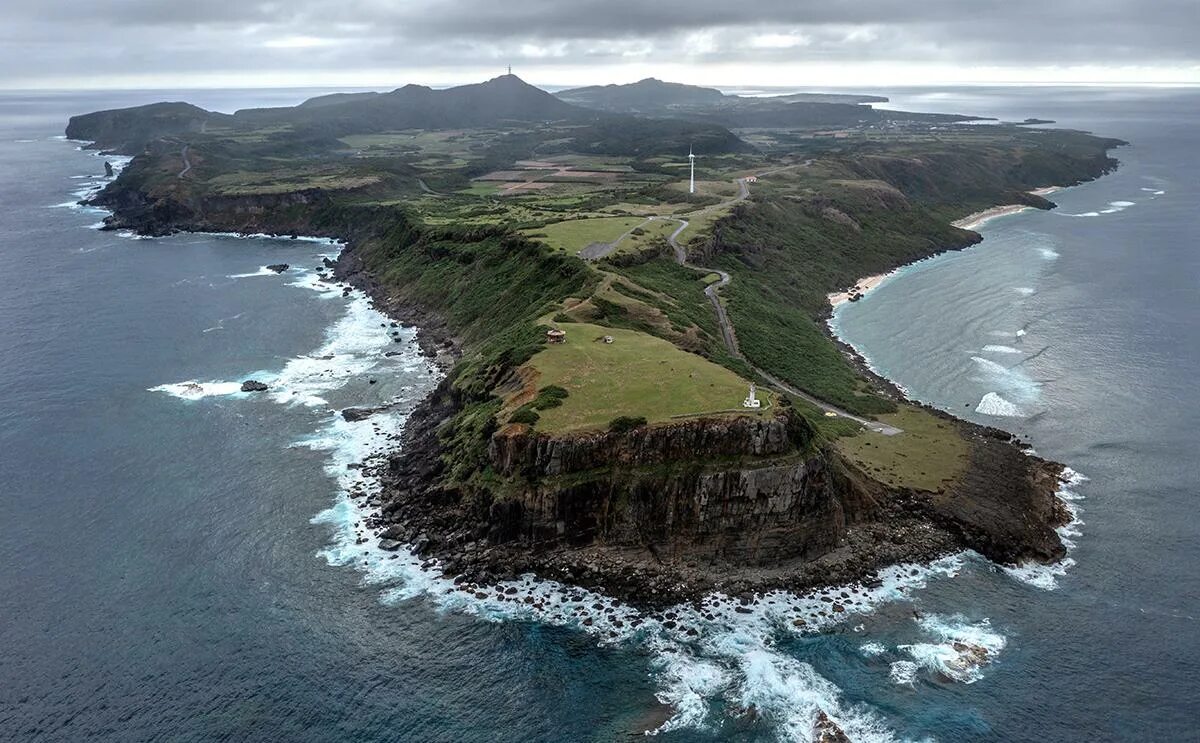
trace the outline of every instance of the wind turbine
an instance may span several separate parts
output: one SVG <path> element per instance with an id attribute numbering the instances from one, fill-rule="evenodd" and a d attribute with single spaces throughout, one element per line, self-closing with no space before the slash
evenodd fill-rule
<path id="1" fill-rule="evenodd" d="M 689 194 L 695 194 L 695 156 L 693 153 L 691 146 L 689 146 L 689 154 L 688 156 L 690 164 L 690 177 Z"/>

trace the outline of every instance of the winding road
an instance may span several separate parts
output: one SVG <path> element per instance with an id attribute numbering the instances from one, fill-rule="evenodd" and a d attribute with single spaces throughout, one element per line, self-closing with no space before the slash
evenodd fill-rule
<path id="1" fill-rule="evenodd" d="M 181 156 L 185 167 L 178 173 L 177 177 L 181 179 L 185 177 L 192 168 L 192 164 L 188 156 L 189 145 L 184 145 L 181 151 Z"/>
<path id="2" fill-rule="evenodd" d="M 753 365 L 741 353 L 733 326 L 720 299 L 719 290 L 731 283 L 732 277 L 728 272 L 692 264 L 687 259 L 687 251 L 679 243 L 677 237 L 690 225 L 686 219 L 679 218 L 680 225 L 668 238 L 678 264 L 699 271 L 717 274 L 720 278 L 705 288 L 704 292 L 714 309 L 724 344 L 731 355 L 744 361 L 763 379 L 776 389 L 805 400 L 824 411 L 856 422 L 869 430 L 888 436 L 903 433 L 902 429 L 855 415 L 799 389 Z M 711 209 L 728 207 L 749 197 L 749 187 L 747 178 L 739 178 L 737 182 L 739 187 L 738 195 L 734 199 L 693 213 L 700 214 Z M 809 166 L 811 159 L 800 165 L 780 167 L 754 176 L 759 178 L 791 168 Z"/>

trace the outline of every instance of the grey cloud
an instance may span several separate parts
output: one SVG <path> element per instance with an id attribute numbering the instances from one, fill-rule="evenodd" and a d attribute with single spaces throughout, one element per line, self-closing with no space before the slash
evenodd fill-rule
<path id="1" fill-rule="evenodd" d="M 771 64 L 782 62 L 931 62 L 966 65 L 1200 65 L 1200 5 L 1194 0 L 1010 0 L 999 2 L 861 0 L 857 2 L 662 0 L 655 2 L 620 0 L 287 0 L 187 0 L 115 0 L 82 4 L 66 0 L 8 0 L 0 33 L 0 82 L 51 75 L 85 79 L 146 71 L 181 75 L 229 72 L 490 67 L 507 60 L 523 66 L 677 62 Z"/>

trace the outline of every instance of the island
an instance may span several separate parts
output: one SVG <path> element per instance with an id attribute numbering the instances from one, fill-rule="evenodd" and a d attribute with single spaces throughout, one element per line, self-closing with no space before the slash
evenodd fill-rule
<path id="1" fill-rule="evenodd" d="M 345 242 L 332 270 L 339 280 L 365 291 L 396 321 L 418 327 L 422 348 L 445 363 L 446 376 L 409 420 L 388 461 L 373 465 L 384 487 L 369 527 L 380 549 L 414 549 L 467 586 L 532 573 L 646 605 L 665 605 L 719 591 L 733 595 L 872 580 L 880 568 L 971 549 L 1000 564 L 1059 561 L 1066 553 L 1055 529 L 1070 519 L 1056 493 L 1064 467 L 1031 454 L 1014 436 L 911 402 L 829 333 L 830 296 L 905 264 L 981 241 L 978 233 L 952 225 L 956 220 L 1001 205 L 1053 208 L 1035 189 L 1094 180 L 1118 165 L 1108 151 L 1124 143 L 1083 132 L 1003 123 L 966 125 L 976 117 L 874 109 L 878 97 L 811 94 L 749 99 L 653 80 L 550 94 L 509 75 L 443 91 L 412 84 L 387 93 L 329 94 L 292 107 L 217 113 L 177 101 L 75 116 L 66 135 L 133 160 L 92 202 L 112 210 L 106 226 L 156 236 L 181 230 L 326 236 Z"/>

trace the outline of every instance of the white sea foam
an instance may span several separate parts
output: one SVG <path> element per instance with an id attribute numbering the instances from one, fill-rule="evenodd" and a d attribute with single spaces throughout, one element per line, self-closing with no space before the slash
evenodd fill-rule
<path id="1" fill-rule="evenodd" d="M 269 276 L 280 275 L 275 271 L 271 270 L 264 265 L 260 267 L 257 271 L 251 272 L 228 275 L 227 277 L 232 279 L 256 277 L 261 276 Z"/>
<path id="2" fill-rule="evenodd" d="M 1035 293 L 1036 289 L 1029 287 L 1014 287 L 1014 291 L 1023 296 L 1029 296 Z"/>
<path id="3" fill-rule="evenodd" d="M 889 676 L 893 683 L 900 685 L 905 685 L 910 686 L 914 685 L 920 668 L 918 664 L 912 661 L 901 660 L 893 662 L 890 666 L 890 671 Z"/>
<path id="4" fill-rule="evenodd" d="M 1064 576 L 1076 562 L 1070 555 L 1076 546 L 1075 538 L 1082 535 L 1080 528 L 1084 523 L 1081 518 L 1082 509 L 1076 503 L 1084 498 L 1075 489 L 1076 485 L 1088 481 L 1087 477 L 1068 467 L 1063 472 L 1060 487 L 1056 495 L 1063 503 L 1071 517 L 1070 521 L 1056 530 L 1069 555 L 1055 563 L 1047 564 L 1028 562 L 1013 566 L 1004 566 L 1004 571 L 1011 577 L 1019 581 L 1044 590 L 1055 590 L 1058 585 L 1057 578 Z"/>
<path id="5" fill-rule="evenodd" d="M 1054 260 L 1060 257 L 1059 253 L 1051 248 L 1041 247 L 1043 248 L 1039 248 L 1039 252 L 1042 258 L 1048 260 Z"/>
<path id="6" fill-rule="evenodd" d="M 860 646 L 860 652 L 867 657 L 876 657 L 882 655 L 887 652 L 887 648 L 883 644 L 876 642 L 867 642 Z"/>
<path id="7" fill-rule="evenodd" d="M 1021 350 L 1011 346 L 995 344 L 988 344 L 983 347 L 982 351 L 991 353 L 1012 354 L 1019 354 L 1023 353 Z"/>
<path id="8" fill-rule="evenodd" d="M 988 392 L 981 399 L 976 408 L 976 412 L 985 415 L 1000 417 L 1023 417 L 1024 414 L 1018 406 L 999 395 L 994 392 Z"/>
<path id="9" fill-rule="evenodd" d="M 897 649 L 907 653 L 918 667 L 934 673 L 943 678 L 969 684 L 982 678 L 984 668 L 995 659 L 1007 644 L 1006 638 L 992 629 L 988 618 L 973 623 L 959 615 L 948 617 L 929 615 L 917 621 L 923 631 L 935 641 L 901 645 Z M 916 669 L 906 668 L 904 674 L 908 681 L 897 680 L 893 665 L 893 679 L 900 683 L 910 683 L 915 679 Z"/>
<path id="10" fill-rule="evenodd" d="M 1027 331 L 1023 328 L 1022 329 L 1018 329 L 1015 334 L 1016 337 L 1022 337 L 1026 335 Z"/>
<path id="11" fill-rule="evenodd" d="M 201 382 L 197 380 L 189 380 L 184 382 L 164 384 L 149 388 L 149 391 L 160 392 L 185 400 L 198 400 L 208 397 L 241 394 L 249 394 L 240 392 L 241 383 L 218 381 Z"/>
<path id="12" fill-rule="evenodd" d="M 997 394 L 1016 404 L 1033 404 L 1040 398 L 1041 386 L 1034 380 L 1020 367 L 1007 367 L 993 360 L 980 356 L 971 356 L 980 372 L 978 380 Z"/>

